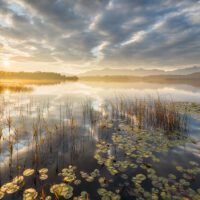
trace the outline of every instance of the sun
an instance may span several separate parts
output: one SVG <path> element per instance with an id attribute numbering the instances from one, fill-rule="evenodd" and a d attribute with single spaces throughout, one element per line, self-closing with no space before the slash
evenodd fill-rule
<path id="1" fill-rule="evenodd" d="M 10 66 L 10 62 L 9 59 L 4 59 L 2 62 L 3 66 L 7 68 Z"/>

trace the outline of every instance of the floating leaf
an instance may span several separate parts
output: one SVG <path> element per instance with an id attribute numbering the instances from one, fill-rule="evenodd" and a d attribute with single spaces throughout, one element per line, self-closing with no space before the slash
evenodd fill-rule
<path id="1" fill-rule="evenodd" d="M 23 173 L 24 176 L 30 176 L 34 174 L 35 170 L 33 169 L 26 169 Z"/>
<path id="2" fill-rule="evenodd" d="M 24 177 L 22 176 L 16 176 L 12 181 L 13 183 L 18 184 L 22 184 L 24 180 Z"/>
<path id="3" fill-rule="evenodd" d="M 34 188 L 28 188 L 30 189 L 26 189 L 23 194 L 23 200 L 35 200 L 37 198 L 38 194 Z"/>
<path id="4" fill-rule="evenodd" d="M 45 174 L 48 173 L 48 169 L 47 168 L 43 168 L 39 170 L 40 175 L 41 174 Z"/>
<path id="5" fill-rule="evenodd" d="M 47 200 L 52 200 L 52 197 L 50 196 L 48 196 L 44 199 Z"/>
<path id="6" fill-rule="evenodd" d="M 44 174 L 42 174 L 39 176 L 40 180 L 44 180 L 48 179 L 48 175 Z"/>

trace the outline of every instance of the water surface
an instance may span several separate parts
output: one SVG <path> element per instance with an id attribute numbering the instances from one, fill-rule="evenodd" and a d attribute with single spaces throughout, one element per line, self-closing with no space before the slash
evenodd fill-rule
<path id="1" fill-rule="evenodd" d="M 95 169 L 100 170 L 101 176 L 106 177 L 108 181 L 111 181 L 106 188 L 116 193 L 119 190 L 122 199 L 132 199 L 137 198 L 130 195 L 130 186 L 131 180 L 121 178 L 122 173 L 117 176 L 110 175 L 105 166 L 100 166 L 94 156 L 97 149 L 96 144 L 102 140 L 108 143 L 112 143 L 112 135 L 122 122 L 117 119 L 113 119 L 106 113 L 105 106 L 105 102 L 109 99 L 113 99 L 121 97 L 126 98 L 137 98 L 139 99 L 159 96 L 160 98 L 168 101 L 187 102 L 193 102 L 200 103 L 200 88 L 183 84 L 171 85 L 147 83 L 140 82 L 136 83 L 70 82 L 53 85 L 31 85 L 32 90 L 15 92 L 8 89 L 0 94 L 0 108 L 2 136 L 1 139 L 1 155 L 0 153 L 1 167 L 1 184 L 8 182 L 17 175 L 21 175 L 25 169 L 30 168 L 37 170 L 45 167 L 49 169 L 48 175 L 48 180 L 44 181 L 39 180 L 37 174 L 30 178 L 26 178 L 26 184 L 23 189 L 31 187 L 36 188 L 39 193 L 44 189 L 46 195 L 50 195 L 49 187 L 53 184 L 62 182 L 62 178 L 58 176 L 59 172 L 70 165 L 77 166 L 77 179 L 83 179 L 78 172 L 82 171 L 90 173 Z M 200 121 L 190 116 L 189 125 L 189 136 L 196 139 L 196 143 L 187 143 L 183 146 L 171 148 L 165 153 L 158 154 L 159 163 L 151 163 L 152 167 L 157 170 L 158 175 L 166 177 L 171 173 L 178 175 L 178 172 L 174 169 L 178 165 L 188 167 L 191 160 L 199 163 L 200 141 L 199 129 L 200 125 Z M 90 199 L 101 199 L 96 190 L 100 187 L 97 179 L 92 183 L 84 181 L 79 185 L 74 187 L 74 195 L 80 195 L 80 191 L 87 191 L 90 195 Z M 119 159 L 125 159 L 118 150 L 110 149 L 107 155 L 112 155 Z M 112 128 L 99 126 L 99 120 L 112 120 Z M 125 172 L 131 177 L 144 171 L 139 167 L 134 170 L 129 170 Z M 20 191 L 12 195 L 5 195 L 5 199 L 21 199 L 22 193 Z M 191 184 L 194 190 L 199 187 L 199 174 Z M 10 158 L 10 138 L 13 142 L 12 158 Z M 148 191 L 152 188 L 145 182 L 144 186 Z M 84 114 L 88 108 L 90 113 Z M 33 133 L 37 131 L 37 136 Z"/>

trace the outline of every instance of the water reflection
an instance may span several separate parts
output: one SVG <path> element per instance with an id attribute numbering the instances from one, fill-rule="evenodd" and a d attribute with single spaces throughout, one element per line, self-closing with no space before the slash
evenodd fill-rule
<path id="1" fill-rule="evenodd" d="M 0 83 L 0 94 L 3 93 L 8 94 L 12 92 L 12 93 L 27 92 L 31 92 L 32 90 L 32 88 L 28 86 L 26 86 L 22 84 L 16 84 Z"/>
<path id="2" fill-rule="evenodd" d="M 63 127 L 67 124 L 73 126 L 73 123 L 77 123 L 76 125 L 86 130 L 93 135 L 95 140 L 98 140 L 94 124 L 100 119 L 100 114 L 105 118 L 105 112 L 103 108 L 106 99 L 112 98 L 114 96 L 120 96 L 138 97 L 136 98 L 142 97 L 158 95 L 163 98 L 170 99 L 172 98 L 176 101 L 200 101 L 200 89 L 185 85 L 186 86 L 180 85 L 168 86 L 156 84 L 138 83 L 119 83 L 121 84 L 113 83 L 94 83 L 90 84 L 86 83 L 74 82 L 72 83 L 64 83 L 56 85 L 51 85 L 33 86 L 33 91 L 29 93 L 22 93 L 18 94 L 9 92 L 1 94 L 0 103 L 1 101 L 1 120 L 4 125 L 2 127 L 2 134 L 1 138 L 3 147 L 7 137 L 16 137 L 16 130 L 19 129 L 18 137 L 19 143 L 14 145 L 14 150 L 25 150 L 25 146 L 29 145 L 30 136 L 33 137 L 31 132 L 33 123 L 46 124 L 45 126 L 52 129 L 54 125 L 64 123 Z M 12 118 L 12 127 L 6 127 L 9 117 Z M 0 156 L 1 160 L 5 160 L 5 155 L 9 155 L 2 152 Z M 40 137 L 45 137 L 45 130 L 41 130 Z M 88 118 L 93 119 L 89 124 Z M 89 113 L 86 115 L 89 109 Z"/>
<path id="3" fill-rule="evenodd" d="M 0 176 L 1 183 L 7 182 L 17 175 L 22 173 L 26 168 L 30 168 L 39 169 L 45 167 L 49 169 L 49 183 L 60 181 L 57 175 L 62 169 L 70 164 L 78 166 L 78 170 L 86 170 L 90 171 L 98 167 L 97 162 L 93 159 L 96 147 L 96 143 L 102 140 L 109 142 L 112 140 L 112 133 L 119 129 L 112 128 L 112 125 L 107 124 L 107 120 L 112 118 L 112 113 L 108 112 L 111 107 L 106 107 L 106 101 L 116 96 L 134 98 L 132 97 L 142 98 L 150 96 L 159 96 L 164 99 L 179 101 L 194 101 L 199 102 L 200 98 L 200 89 L 191 86 L 183 85 L 166 85 L 139 83 L 104 84 L 104 83 L 93 84 L 74 82 L 72 83 L 64 83 L 56 85 L 43 85 L 39 86 L 33 85 L 33 90 L 27 94 L 27 91 L 18 93 L 6 92 L 2 93 L 0 97 L 0 121 L 1 125 L 0 150 Z M 172 162 L 174 166 L 178 161 L 184 165 L 186 158 L 192 158 L 196 159 L 196 155 L 198 155 L 199 141 L 195 144 L 189 145 L 179 148 L 173 149 L 167 154 L 161 155 L 161 162 L 155 166 L 160 173 L 167 174 L 173 169 Z M 199 140 L 198 132 L 200 124 L 198 120 L 191 123 L 191 132 L 192 136 Z M 112 146 L 106 153 L 110 156 L 115 155 L 116 158 L 121 158 L 120 152 L 116 151 L 116 147 Z M 28 186 L 33 186 L 39 189 L 42 183 L 35 178 L 28 181 Z M 95 199 L 94 189 L 97 185 L 90 186 L 86 184 L 78 189 L 77 194 L 81 191 L 81 188 L 88 188 Z M 20 199 L 21 194 L 17 194 L 14 199 Z M 102 171 L 106 174 L 104 167 Z M 10 200 L 14 197 L 10 195 Z M 113 120 L 113 124 L 117 123 Z M 138 120 L 132 119 L 136 122 Z M 116 183 L 118 182 L 116 177 Z"/>
<path id="4" fill-rule="evenodd" d="M 112 96 L 116 94 L 128 95 L 128 96 L 132 95 L 134 97 L 154 96 L 159 94 L 161 96 L 170 99 L 170 98 L 176 101 L 195 101 L 199 102 L 200 96 L 200 87 L 194 87 L 190 85 L 182 84 L 169 84 L 147 83 L 143 82 L 125 83 L 111 83 L 97 82 L 99 83 L 91 82 L 75 82 L 71 83 L 63 83 L 58 85 L 52 86 L 43 86 L 34 88 L 33 94 L 38 95 L 56 95 L 58 99 L 63 97 L 61 96 L 68 95 L 72 96 L 77 95 L 80 99 L 84 96 L 88 96 L 96 99 L 100 101 L 108 97 Z"/>

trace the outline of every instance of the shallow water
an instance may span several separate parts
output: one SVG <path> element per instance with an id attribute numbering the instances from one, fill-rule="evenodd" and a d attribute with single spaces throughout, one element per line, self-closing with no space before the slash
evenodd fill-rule
<path id="1" fill-rule="evenodd" d="M 82 180 L 81 184 L 77 186 L 71 184 L 74 188 L 73 194 L 77 196 L 83 191 L 87 191 L 90 195 L 90 199 L 102 199 L 97 191 L 100 186 L 97 178 L 91 183 L 84 180 L 80 175 L 80 171 L 90 173 L 95 169 L 99 169 L 101 176 L 105 176 L 108 183 L 106 189 L 115 193 L 119 190 L 120 199 L 137 199 L 137 196 L 130 196 L 130 184 L 133 184 L 131 178 L 140 173 L 145 173 L 143 169 L 139 167 L 135 169 L 127 169 L 124 173 L 131 177 L 130 180 L 121 178 L 122 172 L 117 175 L 111 175 L 104 165 L 99 165 L 94 157 L 95 152 L 97 149 L 96 144 L 102 140 L 112 145 L 112 133 L 116 132 L 122 119 L 117 118 L 112 123 L 112 127 L 99 126 L 100 121 L 108 121 L 113 120 L 104 106 L 106 100 L 120 97 L 127 98 L 141 98 L 158 97 L 170 101 L 187 101 L 200 103 L 200 89 L 189 85 L 173 85 L 142 83 L 99 83 L 73 82 L 54 85 L 36 86 L 32 84 L 33 90 L 29 92 L 12 93 L 11 91 L 7 90 L 0 95 L 0 108 L 2 136 L 1 141 L 0 167 L 1 172 L 0 176 L 1 184 L 7 183 L 13 178 L 18 175 L 22 175 L 24 170 L 28 168 L 33 168 L 37 170 L 45 167 L 49 169 L 47 180 L 41 181 L 36 173 L 32 176 L 26 178 L 26 183 L 21 190 L 13 194 L 6 194 L 4 199 L 22 199 L 23 190 L 32 187 L 36 189 L 40 195 L 43 188 L 45 195 L 52 195 L 49 190 L 50 186 L 55 183 L 61 183 L 62 179 L 58 174 L 62 169 L 72 165 L 77 167 L 76 173 L 77 179 Z M 157 164 L 149 160 L 151 167 L 156 170 L 158 176 L 162 176 L 166 177 L 171 173 L 180 176 L 175 167 L 180 165 L 186 168 L 190 168 L 189 161 L 193 161 L 200 163 L 199 157 L 200 155 L 200 121 L 191 117 L 189 121 L 189 136 L 195 139 L 195 143 L 187 142 L 183 145 L 169 148 L 167 152 L 155 153 L 160 160 Z M 121 151 L 116 147 L 112 147 L 107 152 L 108 155 L 114 155 L 116 160 L 120 160 L 127 159 Z M 199 181 L 200 179 L 199 174 L 191 182 L 191 188 L 195 190 L 200 187 Z M 10 138 L 13 141 L 12 160 L 10 160 L 9 142 Z M 143 186 L 148 192 L 153 188 L 148 181 Z M 90 112 L 84 115 L 85 109 L 89 109 Z M 89 102 L 89 108 L 86 108 L 86 102 Z M 37 136 L 33 134 L 35 129 Z M 130 162 L 137 162 L 134 159 Z"/>

